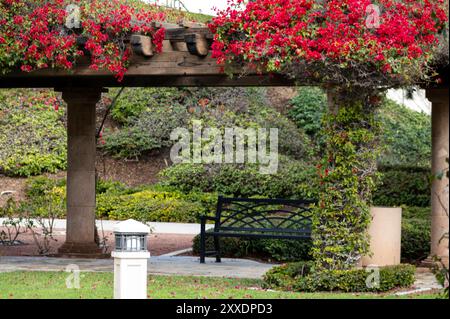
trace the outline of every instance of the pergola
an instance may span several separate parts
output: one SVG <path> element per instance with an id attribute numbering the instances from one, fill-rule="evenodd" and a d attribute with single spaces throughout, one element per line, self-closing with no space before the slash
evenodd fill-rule
<path id="1" fill-rule="evenodd" d="M 95 178 L 96 136 L 95 118 L 96 104 L 107 87 L 196 87 L 207 86 L 211 87 L 274 86 L 292 86 L 301 84 L 279 74 L 257 74 L 251 71 L 242 75 L 242 70 L 237 70 L 236 75 L 232 77 L 223 73 L 221 65 L 217 65 L 216 60 L 211 58 L 209 51 L 213 36 L 206 27 L 194 24 L 188 25 L 164 25 L 166 32 L 162 53 L 154 54 L 150 38 L 139 35 L 131 35 L 129 43 L 134 52 L 129 69 L 122 82 L 118 82 L 108 71 L 95 71 L 88 68 L 88 61 L 79 61 L 76 68 L 71 72 L 51 69 L 42 70 L 29 73 L 15 72 L 0 77 L 0 88 L 52 88 L 62 92 L 62 97 L 68 106 L 68 126 L 67 213 L 67 228 L 66 241 L 59 250 L 59 255 L 73 257 L 101 257 L 101 251 L 95 242 Z M 448 168 L 446 160 L 449 156 L 449 108 L 447 66 L 441 73 L 445 80 L 438 86 L 426 87 L 427 97 L 432 103 L 432 169 L 433 175 Z M 431 255 L 439 256 L 448 264 L 448 240 L 441 240 L 444 233 L 448 232 L 449 227 L 448 210 L 448 189 L 444 180 L 434 179 L 432 189 L 432 226 Z"/>

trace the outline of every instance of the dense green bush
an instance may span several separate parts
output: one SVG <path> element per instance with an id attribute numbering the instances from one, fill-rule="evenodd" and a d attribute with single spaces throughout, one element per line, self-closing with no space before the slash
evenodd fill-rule
<path id="1" fill-rule="evenodd" d="M 280 161 L 278 173 L 270 175 L 266 174 L 261 174 L 256 164 L 241 165 L 237 164 L 210 165 L 196 164 L 180 164 L 169 167 L 161 172 L 162 184 L 170 186 L 185 192 L 195 191 L 210 192 L 217 192 L 224 195 L 240 196 L 244 197 L 259 196 L 263 196 L 271 198 L 282 198 L 313 199 L 317 197 L 317 189 L 315 186 L 317 182 L 317 176 L 316 171 L 313 165 L 288 159 L 280 156 Z"/>
<path id="2" fill-rule="evenodd" d="M 395 288 L 408 287 L 414 283 L 415 277 L 415 266 L 405 264 L 396 266 L 379 267 L 379 284 L 367 285 L 366 281 L 372 282 L 368 278 L 372 273 L 373 270 L 369 269 L 329 270 L 315 271 L 311 263 L 300 262 L 300 263 L 289 264 L 276 267 L 268 271 L 264 277 L 264 287 L 273 289 L 290 290 L 305 292 L 328 291 L 359 292 L 383 292 L 391 290 Z"/>
<path id="3" fill-rule="evenodd" d="M 139 192 L 127 195 L 116 195 L 102 194 L 97 197 L 97 216 L 103 218 L 118 220 L 134 219 L 147 222 L 151 221 L 166 222 L 183 222 L 190 223 L 198 222 L 201 215 L 206 213 L 202 205 L 198 203 L 186 201 L 175 196 L 173 194 L 148 191 Z"/>
<path id="4" fill-rule="evenodd" d="M 401 243 L 401 253 L 402 261 L 413 263 L 415 263 L 427 258 L 430 252 L 431 238 L 431 211 L 430 207 L 426 208 L 416 207 L 403 207 Z"/>
<path id="5" fill-rule="evenodd" d="M 241 258 L 245 258 L 252 257 L 272 261 L 278 261 L 282 262 L 306 260 L 310 259 L 311 240 L 295 240 L 273 239 L 261 239 L 239 238 L 229 238 L 223 237 L 219 239 L 221 250 L 222 257 Z M 193 253 L 198 255 L 200 250 L 200 237 L 198 234 L 193 240 Z M 214 242 L 212 237 L 208 236 L 206 240 L 206 250 L 214 250 Z"/>
<path id="6" fill-rule="evenodd" d="M 379 167 L 379 172 L 382 174 L 381 183 L 374 194 L 373 200 L 375 206 L 385 206 L 392 207 L 404 205 L 410 206 L 427 207 L 431 206 L 431 171 L 427 168 L 394 166 L 396 167 L 385 166 Z"/>
<path id="7" fill-rule="evenodd" d="M 52 91 L 24 90 L 0 90 L 0 111 L 0 173 L 12 176 L 29 176 L 36 175 L 46 172 L 55 172 L 66 168 L 66 150 L 65 109 L 61 107 L 62 103 Z"/>
<path id="8" fill-rule="evenodd" d="M 147 152 L 171 146 L 173 143 L 170 139 L 170 134 L 175 128 L 184 126 L 187 114 L 184 107 L 175 104 L 175 105 L 164 107 L 156 107 L 152 109 L 147 109 L 140 113 L 139 117 L 131 118 L 127 125 L 121 129 L 111 132 L 107 131 L 104 138 L 105 143 L 101 147 L 106 153 L 121 158 L 131 158 L 138 157 Z"/>
<path id="9" fill-rule="evenodd" d="M 119 97 L 111 113 L 112 118 L 117 122 L 121 124 L 126 124 L 130 121 L 140 116 L 143 111 L 149 108 L 152 109 L 159 107 L 170 106 L 174 104 L 180 97 L 179 89 L 173 88 L 126 88 Z M 111 89 L 107 96 L 113 99 L 117 94 L 119 89 Z"/>
<path id="10" fill-rule="evenodd" d="M 298 127 L 303 129 L 309 136 L 316 136 L 321 129 L 321 120 L 323 115 L 327 109 L 327 99 L 326 95 L 320 87 L 302 87 L 298 89 L 298 95 L 292 99 L 290 103 L 290 109 L 288 113 L 289 117 L 296 123 Z"/>
<path id="11" fill-rule="evenodd" d="M 199 222 L 199 217 L 203 215 L 212 214 L 215 209 L 217 200 L 217 194 L 211 193 L 197 193 L 193 192 L 185 193 L 162 186 L 143 186 L 135 188 L 130 188 L 118 182 L 104 181 L 97 182 L 97 217 L 100 218 L 117 220 L 136 219 L 143 221 L 168 222 Z M 23 204 L 37 209 L 42 199 L 53 197 L 59 197 L 61 201 L 65 201 L 66 191 L 66 183 L 64 179 L 59 180 L 42 177 L 37 177 L 28 180 L 26 190 L 27 199 Z M 61 218 L 65 218 L 65 208 L 57 212 L 57 216 Z"/>
<path id="12" fill-rule="evenodd" d="M 387 148 L 381 160 L 382 165 L 399 166 L 410 166 L 429 167 L 431 159 L 431 117 L 427 114 L 414 111 L 385 98 L 382 108 L 379 113 L 379 117 L 383 125 L 384 137 Z"/>

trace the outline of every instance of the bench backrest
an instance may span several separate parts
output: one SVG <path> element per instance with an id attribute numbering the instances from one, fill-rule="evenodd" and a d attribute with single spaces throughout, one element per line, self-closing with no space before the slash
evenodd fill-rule
<path id="1" fill-rule="evenodd" d="M 284 237 L 302 237 L 306 238 L 311 236 L 311 218 L 312 212 L 310 207 L 313 201 L 303 200 L 275 199 L 228 198 L 219 196 L 218 201 L 216 216 L 218 218 L 215 227 L 216 231 L 221 231 L 237 233 L 242 232 L 262 233 L 268 235 L 284 234 Z"/>

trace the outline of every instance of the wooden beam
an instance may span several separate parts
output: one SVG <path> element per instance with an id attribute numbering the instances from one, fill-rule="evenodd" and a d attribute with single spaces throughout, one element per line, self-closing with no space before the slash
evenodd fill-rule
<path id="1" fill-rule="evenodd" d="M 285 86 L 294 85 L 295 82 L 280 75 L 259 75 L 251 72 L 243 78 L 237 74 L 232 78 L 222 72 L 222 66 L 209 56 L 205 57 L 194 56 L 187 52 L 172 51 L 156 54 L 150 58 L 134 55 L 131 61 L 131 65 L 123 81 L 119 83 L 108 70 L 100 70 L 96 71 L 89 68 L 88 60 L 81 60 L 73 71 L 46 69 L 28 73 L 20 72 L 14 72 L 4 76 L 0 76 L 0 88 L 53 87 L 78 86 L 86 87 L 91 86 L 112 87 L 129 86 L 133 87 L 150 86 L 161 86 L 165 87 L 176 86 Z"/>

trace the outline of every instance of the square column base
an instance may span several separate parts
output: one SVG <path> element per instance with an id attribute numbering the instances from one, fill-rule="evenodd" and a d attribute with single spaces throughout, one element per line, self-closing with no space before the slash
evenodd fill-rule
<path id="1" fill-rule="evenodd" d="M 66 258 L 80 258 L 97 259 L 101 259 L 110 258 L 110 254 L 103 253 L 102 249 L 95 243 L 82 243 L 66 242 L 58 249 L 58 253 L 54 255 L 55 257 Z"/>

